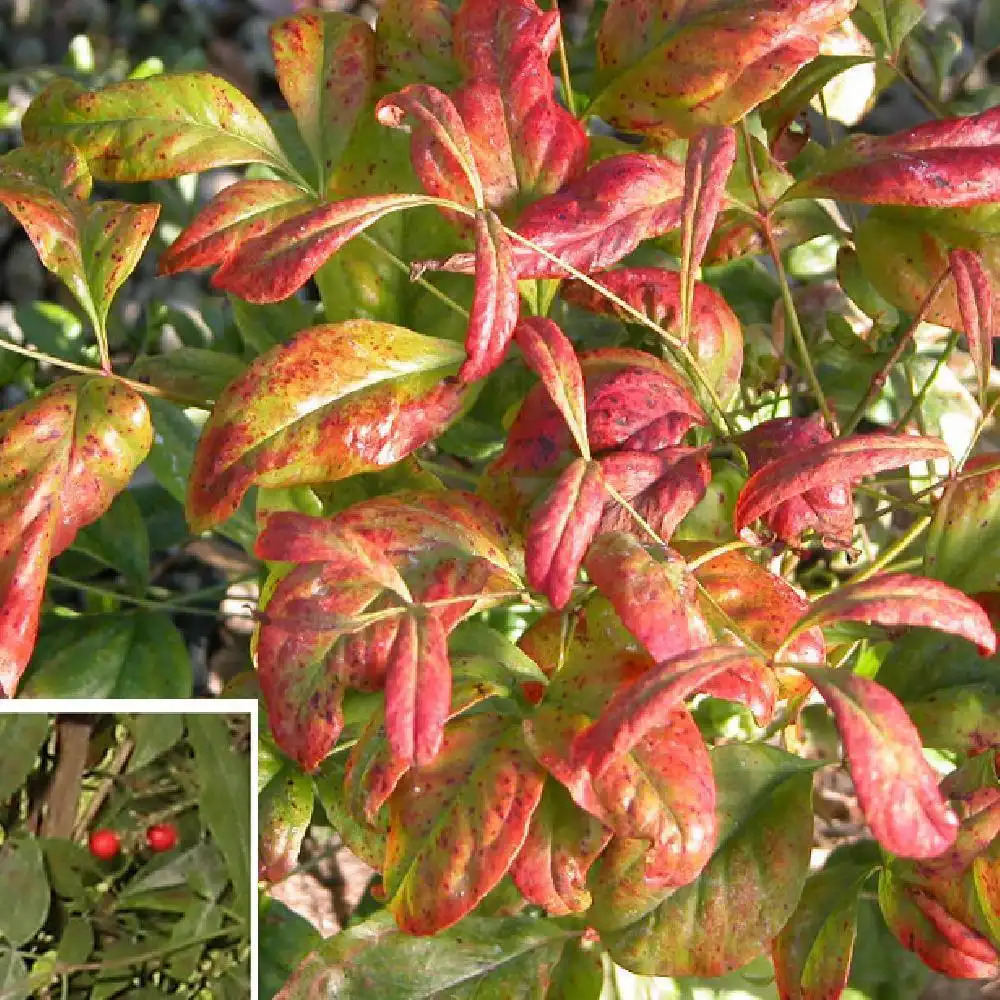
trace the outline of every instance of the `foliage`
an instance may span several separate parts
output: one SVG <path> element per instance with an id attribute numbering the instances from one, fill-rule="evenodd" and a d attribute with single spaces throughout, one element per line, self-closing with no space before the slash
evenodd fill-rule
<path id="1" fill-rule="evenodd" d="M 874 64 L 876 88 L 909 72 L 903 55 L 921 12 L 910 2 L 599 3 L 580 43 L 563 39 L 558 13 L 528 0 L 387 0 L 373 29 L 348 15 L 306 11 L 275 23 L 270 35 L 285 112 L 266 114 L 230 84 L 202 71 L 129 80 L 96 89 L 58 79 L 37 96 L 23 118 L 24 147 L 0 159 L 0 197 L 91 320 L 103 369 L 61 381 L 3 417 L 0 461 L 10 529 L 0 540 L 4 602 L 0 646 L 4 690 L 52 691 L 81 680 L 40 662 L 28 669 L 49 560 L 102 515 L 144 457 L 195 533 L 223 532 L 265 564 L 253 654 L 272 739 L 262 792 L 262 875 L 277 881 L 293 868 L 317 803 L 353 851 L 379 871 L 378 912 L 315 949 L 277 909 L 268 911 L 300 961 L 279 996 L 599 996 L 609 975 L 721 977 L 770 953 L 782 998 L 838 997 L 847 984 L 859 918 L 874 886 L 887 930 L 935 971 L 973 978 L 1000 974 L 997 613 L 996 460 L 974 454 L 992 424 L 1000 110 L 979 108 L 895 133 L 821 145 L 801 123 L 807 104 L 843 70 Z M 248 172 L 202 206 L 158 260 L 164 275 L 209 267 L 211 287 L 228 295 L 238 336 L 143 358 L 126 379 L 114 371 L 105 323 L 110 300 L 142 252 L 157 208 L 90 201 L 91 181 L 151 183 L 246 164 Z M 811 872 L 814 776 L 823 762 L 800 752 L 805 705 L 827 706 L 873 842 Z M 837 32 L 855 49 L 831 63 L 822 42 Z"/>
<path id="2" fill-rule="evenodd" d="M 0 921 L 0 950 L 3 966 L 0 995 L 7 999 L 49 996 L 109 998 L 126 996 L 241 997 L 249 994 L 249 858 L 232 856 L 226 845 L 235 837 L 247 837 L 250 817 L 249 716 L 153 715 L 108 716 L 8 714 L 0 725 L 8 755 L 2 770 L 0 880 L 8 904 Z M 219 797 L 225 789 L 230 809 L 224 817 L 203 808 L 206 796 Z"/>

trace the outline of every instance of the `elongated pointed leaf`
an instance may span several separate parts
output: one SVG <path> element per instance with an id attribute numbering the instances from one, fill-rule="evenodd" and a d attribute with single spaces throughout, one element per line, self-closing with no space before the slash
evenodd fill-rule
<path id="1" fill-rule="evenodd" d="M 541 995 L 571 933 L 548 922 L 525 916 L 497 918 L 473 916 L 454 929 L 444 931 L 431 938 L 415 937 L 397 929 L 384 911 L 324 941 L 317 950 L 305 958 L 275 1000 L 310 1000 L 318 996 L 336 995 L 342 1000 L 372 1000 L 373 995 L 383 998 L 406 996 L 410 1000 L 430 1000 L 448 995 L 483 1000 L 531 1000 Z"/>
<path id="2" fill-rule="evenodd" d="M 848 672 L 808 667 L 805 671 L 833 711 L 848 759 L 860 805 L 876 839 L 888 850 L 900 856 L 917 858 L 932 857 L 947 849 L 954 842 L 959 822 L 939 792 L 936 774 L 923 757 L 919 735 L 900 704 L 892 694 L 872 680 Z"/>
<path id="3" fill-rule="evenodd" d="M 887 136 L 855 136 L 829 151 L 807 178 L 792 187 L 784 196 L 786 200 L 799 197 L 830 197 L 876 205 L 924 206 L 939 209 L 989 204 L 996 201 L 1000 187 L 1000 110 L 994 108 L 979 114 L 930 122 Z"/>
<path id="4" fill-rule="evenodd" d="M 647 154 L 629 153 L 600 160 L 578 179 L 560 191 L 530 204 L 519 219 L 516 232 L 554 256 L 587 273 L 609 268 L 633 251 L 642 241 L 665 233 L 679 226 L 683 188 L 683 167 L 667 158 Z M 512 238 L 515 267 L 519 278 L 566 277 L 566 271 L 544 255 Z M 473 254 L 458 254 L 445 261 L 427 265 L 467 274 L 475 267 Z"/>
<path id="5" fill-rule="evenodd" d="M 540 378 L 553 403 L 565 420 L 582 458 L 589 460 L 590 454 L 586 426 L 586 408 L 583 373 L 571 342 L 555 323 L 543 317 L 525 317 L 515 328 L 514 335 L 528 365 Z"/>
<path id="6" fill-rule="evenodd" d="M 228 256 L 212 278 L 212 286 L 232 293 L 249 302 L 260 304 L 279 301 L 293 294 L 316 272 L 318 268 L 350 240 L 386 216 L 427 203 L 423 195 L 389 194 L 346 199 L 334 202 L 294 215 L 255 237 L 242 240 L 235 252 Z"/>
<path id="7" fill-rule="evenodd" d="M 986 409 L 986 396 L 992 364 L 993 330 L 993 297 L 990 277 L 979 254 L 968 250 L 952 250 L 949 257 L 952 274 L 955 284 L 959 310 L 973 363 L 976 370 L 979 400 L 981 408 Z M 998 173 L 1000 173 L 1000 144 L 998 144 Z"/>
<path id="8" fill-rule="evenodd" d="M 206 205 L 159 259 L 160 274 L 170 274 L 189 269 L 224 264 L 237 253 L 243 243 L 269 233 L 289 218 L 302 216 L 315 206 L 315 201 L 290 182 L 267 180 L 242 180 L 224 189 Z"/>
<path id="9" fill-rule="evenodd" d="M 519 296 L 511 258 L 511 248 L 501 222 L 492 211 L 476 214 L 476 279 L 469 325 L 466 337 L 466 350 L 468 357 L 459 372 L 459 378 L 468 383 L 484 377 L 501 364 L 517 322 L 519 310 Z"/>
<path id="10" fill-rule="evenodd" d="M 582 125 L 555 100 L 553 78 L 548 66 L 559 36 L 559 13 L 555 10 L 542 12 L 532 0 L 470 0 L 459 7 L 454 24 L 455 56 L 467 82 L 455 93 L 455 101 L 467 127 L 484 184 L 487 204 L 495 208 L 508 208 L 555 192 L 584 171 L 588 141 Z"/>
<path id="11" fill-rule="evenodd" d="M 125 486 L 151 446 L 152 428 L 148 409 L 140 396 L 112 378 L 75 377 L 58 382 L 41 397 L 23 404 L 0 415 L 0 622 L 0 688 L 11 697 L 34 647 L 48 561 L 69 546 L 80 528 L 96 520 Z"/>
<path id="12" fill-rule="evenodd" d="M 603 534 L 591 547 L 584 564 L 593 583 L 610 600 L 629 631 L 638 638 L 658 662 L 711 644 L 709 629 L 695 603 L 695 582 L 679 555 L 666 549 L 661 560 L 656 558 L 638 541 L 626 533 Z"/>
<path id="13" fill-rule="evenodd" d="M 585 911 L 590 905 L 592 897 L 587 889 L 587 872 L 610 838 L 612 832 L 589 813 L 579 809 L 559 783 L 548 779 L 539 805 L 532 816 L 526 839 L 512 865 L 510 873 L 520 892 L 529 902 L 544 907 L 551 916 Z"/>
<path id="14" fill-rule="evenodd" d="M 807 625 L 822 625 L 845 620 L 861 621 L 893 627 L 902 625 L 928 627 L 962 636 L 977 645 L 983 654 L 991 654 L 996 651 L 997 639 L 986 613 L 977 603 L 959 591 L 938 581 L 902 573 L 884 574 L 840 588 L 817 601 L 800 621 L 797 630 Z"/>
<path id="15" fill-rule="evenodd" d="M 526 562 L 527 578 L 532 587 L 546 594 L 555 608 L 563 608 L 569 600 L 578 571 L 588 547 L 595 535 L 607 497 L 599 464 L 579 458 L 568 467 L 533 514 L 526 540 Z"/>
<path id="16" fill-rule="evenodd" d="M 866 476 L 913 463 L 949 457 L 947 446 L 936 438 L 917 438 L 880 433 L 841 438 L 808 447 L 794 454 L 787 454 L 761 467 L 749 479 L 740 494 L 734 515 L 734 528 L 737 533 L 787 500 L 805 495 L 808 491 L 841 483 L 858 481 Z"/>
<path id="17" fill-rule="evenodd" d="M 868 865 L 832 862 L 808 879 L 795 911 L 775 940 L 771 948 L 780 1000 L 832 1000 L 839 997 L 847 983 L 857 930 L 857 913 L 860 894 L 873 869 Z"/>
<path id="18" fill-rule="evenodd" d="M 597 38 L 598 67 L 597 90 L 591 110 L 623 129 L 670 135 L 691 135 L 703 126 L 733 123 L 776 92 L 806 63 L 818 53 L 821 39 L 849 15 L 855 0 L 745 0 L 724 4 L 709 2 L 678 4 L 665 0 L 615 0 L 608 7 Z"/>
<path id="19" fill-rule="evenodd" d="M 0 203 L 21 223 L 32 242 L 43 265 L 63 281 L 87 313 L 96 330 L 102 331 L 114 295 L 136 266 L 160 214 L 158 205 L 139 205 L 117 201 L 85 202 L 91 190 L 91 176 L 78 149 L 57 141 L 32 148 L 25 147 L 0 158 Z"/>
<path id="20" fill-rule="evenodd" d="M 696 880 L 679 888 L 627 926 L 601 932 L 601 937 L 615 963 L 640 975 L 677 976 L 718 976 L 763 954 L 798 902 L 808 870 L 813 828 L 811 801 L 813 762 L 804 761 L 767 745 L 721 745 L 710 754 L 718 793 L 719 835 L 714 854 Z"/>
<path id="21" fill-rule="evenodd" d="M 390 828 L 384 875 L 386 903 L 401 928 L 411 934 L 432 934 L 454 924 L 477 904 L 505 875 L 525 838 L 531 816 L 542 794 L 543 773 L 524 745 L 518 728 L 501 716 L 481 714 L 453 722 L 446 729 L 441 751 L 431 764 L 408 771 L 390 797 Z"/>
<path id="22" fill-rule="evenodd" d="M 445 379 L 456 371 L 462 355 L 460 346 L 373 321 L 357 321 L 311 328 L 261 356 L 222 394 L 203 430 L 196 453 L 188 492 L 188 517 L 196 531 L 211 527 L 231 516 L 250 485 L 276 486 L 330 481 L 393 464 L 439 433 L 462 409 L 464 390 Z"/>
<path id="23" fill-rule="evenodd" d="M 321 189 L 345 149 L 355 124 L 369 103 L 374 71 L 374 33 L 363 20 L 340 13 L 304 12 L 273 23 L 269 32 L 278 85 L 297 122 L 299 130 L 316 163 Z"/>
<path id="24" fill-rule="evenodd" d="M 296 175 L 262 113 L 233 85 L 209 73 L 167 74 L 119 83 L 91 92 L 68 80 L 56 80 L 36 98 L 26 112 L 21 125 L 27 142 L 63 140 L 80 148 L 96 178 L 117 181 L 137 181 L 168 178 L 218 167 L 255 163 L 266 164 L 287 177 Z"/>
<path id="25" fill-rule="evenodd" d="M 682 653 L 658 664 L 633 683 L 619 690 L 605 708 L 598 720 L 575 738 L 573 746 L 573 759 L 599 777 L 610 767 L 616 758 L 629 752 L 649 730 L 658 727 L 683 700 L 722 672 L 755 660 L 753 655 L 739 648 L 717 646 Z"/>
<path id="26" fill-rule="evenodd" d="M 695 281 L 692 303 L 688 346 L 723 400 L 728 400 L 738 386 L 743 358 L 743 335 L 739 321 L 723 297 L 708 285 Z M 653 267 L 635 268 L 627 267 L 603 274 L 597 279 L 602 286 L 676 336 L 681 336 L 681 285 L 679 272 Z M 560 296 L 565 301 L 600 314 L 616 316 L 626 322 L 636 321 L 605 295 L 577 280 L 564 282 L 560 289 Z"/>
<path id="27" fill-rule="evenodd" d="M 263 788 L 258 801 L 258 809 L 260 836 L 259 847 L 259 877 L 273 883 L 283 880 L 297 864 L 300 849 L 312 817 L 314 802 L 314 791 L 311 779 L 286 766 Z"/>
<path id="28" fill-rule="evenodd" d="M 437 88 L 418 83 L 381 99 L 376 106 L 376 116 L 380 124 L 401 129 L 408 117 L 415 123 L 411 135 L 411 162 L 426 191 L 433 196 L 449 199 L 463 205 L 483 209 L 485 205 L 483 190 L 470 140 L 461 117 L 451 99 Z"/>

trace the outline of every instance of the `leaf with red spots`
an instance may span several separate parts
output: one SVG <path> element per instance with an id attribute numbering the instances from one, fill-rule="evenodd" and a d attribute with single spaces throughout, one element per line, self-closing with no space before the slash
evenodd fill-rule
<path id="1" fill-rule="evenodd" d="M 258 803 L 259 843 L 259 877 L 271 883 L 279 882 L 288 876 L 297 864 L 300 850 L 312 817 L 315 796 L 311 779 L 285 764 L 259 793 Z"/>
<path id="2" fill-rule="evenodd" d="M 411 160 L 415 171 L 428 194 L 453 201 L 471 208 L 485 208 L 483 189 L 470 140 L 461 117 L 452 100 L 437 88 L 417 83 L 381 99 L 376 106 L 376 117 L 381 124 L 396 128 L 405 128 L 411 118 Z"/>
<path id="3" fill-rule="evenodd" d="M 961 636 L 976 644 L 984 655 L 996 652 L 997 639 L 986 613 L 977 603 L 958 590 L 938 581 L 903 573 L 879 575 L 863 581 L 841 587 L 813 603 L 808 612 L 795 627 L 796 633 L 811 625 L 823 626 L 838 621 L 859 621 L 883 625 L 888 627 L 913 626 L 932 628 Z"/>
<path id="4" fill-rule="evenodd" d="M 244 243 L 269 234 L 288 219 L 302 217 L 316 206 L 316 202 L 298 187 L 286 181 L 266 180 L 241 180 L 224 189 L 206 205 L 160 257 L 158 266 L 160 274 L 171 274 L 188 269 L 225 264 L 236 254 Z"/>
<path id="5" fill-rule="evenodd" d="M 518 323 L 513 335 L 529 367 L 539 376 L 552 402 L 564 419 L 582 457 L 589 460 L 590 452 L 586 428 L 586 406 L 583 373 L 571 342 L 555 323 L 543 317 L 526 317 Z"/>
<path id="6" fill-rule="evenodd" d="M 109 308 L 118 289 L 135 268 L 157 221 L 160 206 L 151 204 L 139 205 L 116 201 L 86 202 L 93 185 L 88 167 L 77 148 L 56 141 L 32 147 L 22 147 L 0 158 L 0 202 L 24 227 L 43 265 L 63 281 L 83 308 L 99 336 L 103 336 Z"/>
<path id="7" fill-rule="evenodd" d="M 284 486 L 330 481 L 394 464 L 438 434 L 464 408 L 465 390 L 451 379 L 463 358 L 461 346 L 384 323 L 360 320 L 310 328 L 256 359 L 221 395 L 204 427 L 194 458 L 187 502 L 188 518 L 196 532 L 215 526 L 232 515 L 249 486 Z"/>
<path id="8" fill-rule="evenodd" d="M 70 80 L 55 80 L 31 103 L 21 123 L 26 142 L 65 141 L 79 148 L 97 179 L 113 181 L 139 181 L 168 178 L 219 167 L 258 163 L 271 167 L 283 176 L 296 181 L 297 175 L 262 113 L 235 86 L 207 72 L 156 75 L 140 80 L 129 80 L 90 92 Z"/>
<path id="9" fill-rule="evenodd" d="M 598 72 L 591 111 L 623 129 L 653 132 L 662 136 L 690 136 L 703 126 L 732 124 L 761 102 L 778 92 L 800 67 L 818 55 L 821 39 L 851 13 L 855 0 L 740 0 L 734 3 L 703 0 L 679 5 L 669 0 L 614 0 L 608 7 L 597 37 Z"/>
<path id="10" fill-rule="evenodd" d="M 646 840 L 646 877 L 662 886 L 684 885 L 697 875 L 710 854 L 715 835 L 714 792 L 707 748 L 688 710 L 681 706 L 669 712 L 599 778 L 573 760 L 573 739 L 596 719 L 615 690 L 644 673 L 653 664 L 632 639 L 604 597 L 592 598 L 575 618 L 563 661 L 533 715 L 524 721 L 525 734 L 533 753 L 549 772 L 563 784 L 576 804 L 606 825 L 618 836 Z M 521 643 L 530 641 L 530 630 Z"/>
<path id="11" fill-rule="evenodd" d="M 633 682 L 617 690 L 595 723 L 582 732 L 573 740 L 573 762 L 589 769 L 596 778 L 602 776 L 618 757 L 630 752 L 646 733 L 662 724 L 663 720 L 690 695 L 703 689 L 704 685 L 719 674 L 756 659 L 753 654 L 735 647 L 713 646 L 682 653 L 660 663 Z"/>
<path id="12" fill-rule="evenodd" d="M 519 294 L 513 270 L 510 245 L 501 223 L 492 211 L 476 213 L 476 261 L 475 286 L 465 344 L 468 357 L 459 372 L 459 379 L 470 382 L 483 378 L 497 368 L 502 362 L 517 322 L 519 311 Z"/>
<path id="13" fill-rule="evenodd" d="M 781 665 L 781 661 L 821 664 L 826 660 L 826 645 L 822 631 L 818 626 L 802 631 L 778 654 L 793 627 L 809 608 L 809 602 L 789 583 L 739 552 L 728 552 L 715 557 L 699 566 L 693 573 L 705 592 L 699 595 L 705 617 L 716 632 L 717 642 L 734 641 L 726 620 L 719 620 L 718 608 L 771 657 L 778 657 L 767 668 L 754 668 L 757 684 L 749 689 L 761 703 L 748 705 L 760 721 L 766 718 L 768 703 L 772 707 L 776 695 L 767 680 L 767 674 L 773 674 L 782 697 L 789 698 L 806 693 L 811 684 L 799 671 Z M 708 693 L 725 697 L 711 680 L 704 690 Z"/>
<path id="14" fill-rule="evenodd" d="M 460 6 L 454 21 L 454 52 L 466 81 L 453 96 L 469 134 L 484 186 L 487 206 L 498 209 L 517 208 L 525 202 L 554 193 L 578 176 L 585 168 L 588 140 L 582 125 L 554 99 L 554 80 L 548 66 L 559 36 L 559 13 L 555 10 L 541 11 L 533 0 L 468 0 Z"/>
<path id="15" fill-rule="evenodd" d="M 366 196 L 335 201 L 291 216 L 253 237 L 240 235 L 240 245 L 222 261 L 222 265 L 212 277 L 212 285 L 256 304 L 277 302 L 293 294 L 334 254 L 356 236 L 380 220 L 397 212 L 427 204 L 426 196 L 404 193 Z M 201 226 L 197 219 L 193 226 Z"/>
<path id="16" fill-rule="evenodd" d="M 902 857 L 925 858 L 940 854 L 954 842 L 958 821 L 939 791 L 936 774 L 924 758 L 918 733 L 898 700 L 887 690 L 870 679 L 841 670 L 804 668 L 805 672 L 832 710 L 842 739 L 862 811 L 876 839 L 889 851 Z"/>
<path id="17" fill-rule="evenodd" d="M 766 516 L 771 522 L 770 527 L 784 539 L 797 541 L 805 527 L 813 527 L 824 536 L 831 530 L 838 532 L 828 540 L 839 545 L 850 545 L 850 539 L 845 536 L 846 516 L 836 514 L 849 505 L 853 524 L 853 512 L 848 485 L 870 475 L 918 462 L 950 457 L 947 445 L 935 438 L 876 433 L 822 441 L 783 455 L 758 467 L 740 493 L 734 515 L 734 528 L 737 534 L 758 519 Z M 781 507 L 790 500 L 799 500 L 809 507 Z M 814 491 L 827 491 L 823 507 Z M 769 434 L 772 440 L 784 437 Z"/>
<path id="18" fill-rule="evenodd" d="M 384 874 L 385 903 L 402 930 L 412 934 L 431 934 L 447 928 L 469 913 L 507 872 L 525 838 L 532 815 L 543 793 L 544 773 L 533 760 L 513 720 L 496 714 L 477 714 L 448 723 L 440 753 L 429 765 L 410 769 L 389 797 L 390 823 Z"/>
<path id="19" fill-rule="evenodd" d="M 337 12 L 308 11 L 274 22 L 269 31 L 278 85 L 297 122 L 300 133 L 315 161 L 320 190 L 325 190 L 326 180 L 342 155 L 357 121 L 370 102 L 375 58 L 374 33 L 362 19 Z"/>
<path id="20" fill-rule="evenodd" d="M 813 168 L 808 177 L 785 192 L 784 199 L 827 197 L 878 205 L 892 205 L 934 208 L 966 208 L 994 203 L 1000 195 L 1000 164 L 997 153 L 1000 148 L 1000 109 L 994 108 L 979 114 L 930 122 L 887 136 L 854 136 L 830 150 Z"/>
<path id="21" fill-rule="evenodd" d="M 1000 469 L 990 469 L 996 462 L 994 454 L 974 456 L 963 466 L 963 479 L 948 483 L 936 505 L 927 538 L 923 568 L 925 574 L 973 595 L 1000 591 Z"/>
<path id="22" fill-rule="evenodd" d="M 981 255 L 973 251 L 959 249 L 951 251 L 949 258 L 952 274 L 955 284 L 959 310 L 977 377 L 978 397 L 981 408 L 985 411 L 987 406 L 986 397 L 992 365 L 993 345 L 993 296 L 990 277 L 983 263 Z"/>
<path id="23" fill-rule="evenodd" d="M 813 832 L 811 771 L 818 765 L 762 744 L 718 746 L 710 755 L 718 798 L 718 840 L 710 860 L 695 880 L 681 887 L 625 925 L 602 930 L 601 937 L 615 963 L 640 975 L 673 976 L 717 976 L 743 965 L 765 952 L 795 907 L 808 871 Z M 600 914 L 602 925 L 612 914 Z"/>
<path id="24" fill-rule="evenodd" d="M 688 346 L 722 400 L 729 400 L 738 386 L 743 358 L 743 333 L 739 321 L 723 297 L 708 285 L 695 281 L 693 296 Z M 622 268 L 602 275 L 598 280 L 602 286 L 677 337 L 681 335 L 681 288 L 679 272 L 659 268 Z M 562 284 L 560 295 L 564 301 L 599 314 L 614 315 L 626 322 L 636 321 L 605 295 L 577 280 Z"/>
<path id="25" fill-rule="evenodd" d="M 809 877 L 795 911 L 772 945 L 776 982 L 781 1000 L 834 1000 L 840 996 L 847 983 L 857 931 L 858 904 L 862 890 L 874 870 L 874 865 L 848 861 L 832 861 L 822 869 Z"/>
<path id="26" fill-rule="evenodd" d="M 683 166 L 669 159 L 649 154 L 629 153 L 603 159 L 558 192 L 531 203 L 519 217 L 516 233 L 574 267 L 587 273 L 609 268 L 632 252 L 642 241 L 668 232 L 680 224 L 683 183 Z M 518 278 L 564 277 L 568 273 L 551 259 L 515 238 L 511 241 Z M 474 255 L 462 252 L 442 262 L 424 262 L 429 266 L 469 274 L 474 266 Z"/>
<path id="27" fill-rule="evenodd" d="M 531 818 L 526 839 L 512 865 L 510 874 L 525 899 L 534 904 L 543 907 L 552 915 L 564 915 L 585 911 L 591 905 L 591 895 L 587 888 L 587 872 L 611 837 L 611 831 L 593 816 L 577 807 L 559 782 L 547 779 L 540 803 Z"/>
<path id="28" fill-rule="evenodd" d="M 451 705 L 451 674 L 443 637 L 463 618 L 494 603 L 491 592 L 521 585 L 508 557 L 509 539 L 494 514 L 483 502 L 464 494 L 444 492 L 401 493 L 360 502 L 329 519 L 285 512 L 272 515 L 258 539 L 256 553 L 264 559 L 300 563 L 269 584 L 256 646 L 258 675 L 275 741 L 306 770 L 314 770 L 334 746 L 343 726 L 342 703 L 345 689 L 386 690 L 385 727 L 396 765 L 432 758 Z"/>
<path id="29" fill-rule="evenodd" d="M 584 564 L 591 580 L 610 601 L 628 629 L 649 651 L 655 660 L 663 661 L 712 644 L 708 627 L 696 603 L 696 581 L 687 570 L 683 559 L 671 550 L 660 550 L 654 555 L 631 535 L 618 532 L 601 535 L 590 548 Z"/>
<path id="30" fill-rule="evenodd" d="M 426 83 L 448 90 L 459 83 L 459 73 L 453 57 L 451 24 L 455 3 L 451 0 L 386 0 L 380 7 L 376 27 L 376 79 L 382 90 L 393 90 L 414 82 Z"/>
<path id="31" fill-rule="evenodd" d="M 563 608 L 570 598 L 575 580 L 586 551 L 596 532 L 607 497 L 599 465 L 581 458 L 575 460 L 561 475 L 549 493 L 533 512 L 525 543 L 527 580 L 532 587 L 546 594 L 555 608 Z"/>
<path id="32" fill-rule="evenodd" d="M 71 544 L 79 529 L 100 518 L 148 453 L 152 440 L 151 416 L 142 398 L 114 378 L 75 377 L 59 381 L 43 395 L 0 414 L 0 687 L 12 697 L 34 647 L 49 560 Z"/>

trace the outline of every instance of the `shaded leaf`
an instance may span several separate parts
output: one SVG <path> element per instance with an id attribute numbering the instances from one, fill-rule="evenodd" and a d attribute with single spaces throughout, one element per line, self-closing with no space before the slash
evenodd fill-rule
<path id="1" fill-rule="evenodd" d="M 411 769 L 401 780 L 389 800 L 390 822 L 384 876 L 387 906 L 402 930 L 412 934 L 431 934 L 448 927 L 466 915 L 505 875 L 526 836 L 529 820 L 542 794 L 543 774 L 524 745 L 518 728 L 501 716 L 481 714 L 455 721 L 447 725 L 440 753 L 431 764 Z"/>
<path id="2" fill-rule="evenodd" d="M 286 766 L 264 787 L 258 799 L 259 849 L 259 877 L 271 883 L 283 880 L 297 864 L 300 849 L 312 817 L 314 801 L 314 788 L 309 777 L 295 772 L 291 767 Z"/>
<path id="3" fill-rule="evenodd" d="M 846 672 L 820 668 L 803 668 L 833 711 L 848 759 L 860 806 L 875 837 L 889 851 L 900 856 L 917 858 L 932 857 L 947 849 L 955 839 L 959 822 L 938 789 L 937 776 L 923 756 L 919 735 L 901 705 L 891 693 L 870 679 Z"/>
<path id="4" fill-rule="evenodd" d="M 6 900 L 17 901 L 17 905 L 7 905 L 0 914 L 0 936 L 15 947 L 19 948 L 31 940 L 43 927 L 49 912 L 51 900 L 51 890 L 42 852 L 37 839 L 29 836 L 8 839 L 0 850 L 0 890 Z"/>
<path id="5" fill-rule="evenodd" d="M 9 803 L 12 797 L 25 783 L 32 771 L 41 748 L 49 734 L 50 720 L 44 713 L 32 714 L 8 714 L 0 719 L 0 739 L 6 749 L 3 757 L 0 761 L 0 802 Z"/>
<path id="6" fill-rule="evenodd" d="M 598 72 L 596 94 L 590 110 L 621 128 L 669 136 L 694 134 L 701 126 L 730 124 L 781 89 L 800 67 L 817 55 L 822 38 L 850 14 L 854 0 L 740 2 L 724 4 L 709 2 L 680 5 L 664 0 L 614 0 L 608 7 L 597 37 Z"/>
<path id="7" fill-rule="evenodd" d="M 218 167 L 255 163 L 268 165 L 287 177 L 296 175 L 263 115 L 235 86 L 207 72 L 158 75 L 139 80 L 129 80 L 90 92 L 68 80 L 56 80 L 31 103 L 21 123 L 26 143 L 54 140 L 65 140 L 80 148 L 96 178 L 113 181 L 135 181 L 168 178 Z"/>
<path id="8" fill-rule="evenodd" d="M 220 397 L 203 430 L 195 456 L 188 493 L 187 512 L 194 531 L 215 526 L 233 514 L 250 485 L 283 486 L 335 480 L 395 463 L 434 436 L 461 411 L 464 399 L 463 389 L 447 381 L 461 359 L 460 346 L 385 324 L 360 320 L 310 328 L 260 357 Z"/>
<path id="9" fill-rule="evenodd" d="M 3 609 L 0 618 L 0 686 L 7 695 L 12 695 L 34 647 L 48 561 L 72 543 L 78 529 L 96 520 L 107 509 L 116 494 L 123 489 L 149 450 L 152 434 L 149 412 L 142 398 L 115 379 L 80 377 L 61 380 L 42 396 L 0 414 L 0 453 L 5 457 L 0 472 L 0 571 L 3 581 Z"/>

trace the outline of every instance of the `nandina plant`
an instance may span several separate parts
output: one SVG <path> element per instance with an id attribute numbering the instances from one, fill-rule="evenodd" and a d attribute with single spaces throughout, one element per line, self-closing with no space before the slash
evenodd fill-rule
<path id="1" fill-rule="evenodd" d="M 270 35 L 285 111 L 266 115 L 229 83 L 204 73 L 159 76 L 91 91 L 65 79 L 48 86 L 23 117 L 25 147 L 0 159 L 0 197 L 92 321 L 104 368 L 65 380 L 2 418 L 4 517 L 0 681 L 13 694 L 31 655 L 48 561 L 104 511 L 180 406 L 206 415 L 187 475 L 186 517 L 197 533 L 252 523 L 250 545 L 265 567 L 253 656 L 272 738 L 261 803 L 262 877 L 277 881 L 292 869 L 317 800 L 348 846 L 379 872 L 380 912 L 329 940 L 301 962 L 281 996 L 436 996 L 457 986 L 483 996 L 597 997 L 616 965 L 641 975 L 717 977 L 769 953 L 782 998 L 837 998 L 847 984 L 860 904 L 875 892 L 888 930 L 936 971 L 978 979 L 1000 973 L 999 678 L 993 622 L 1000 591 L 1000 462 L 977 448 L 993 422 L 994 279 L 1000 280 L 1000 110 L 941 117 L 897 134 L 820 144 L 802 124 L 802 111 L 833 77 L 855 65 L 877 66 L 876 85 L 906 74 L 905 45 L 922 12 L 914 1 L 788 0 L 678 5 L 662 0 L 599 3 L 583 40 L 568 45 L 557 13 L 527 0 L 387 0 L 374 27 L 345 14 L 305 12 L 275 23 Z M 212 198 L 158 259 L 162 274 L 207 267 L 212 287 L 229 295 L 247 357 L 187 349 L 145 359 L 127 378 L 113 370 L 104 326 L 111 298 L 143 252 L 157 207 L 89 200 L 92 180 L 134 183 L 245 163 L 251 172 Z M 827 761 L 809 749 L 816 708 L 836 725 L 832 766 L 848 770 L 871 840 L 836 850 L 812 870 L 814 782 Z M 945 376 L 974 419 L 957 439 L 936 390 Z M 809 247 L 827 252 L 826 269 L 792 268 Z M 836 35 L 854 54 L 823 55 L 820 43 Z M 947 362 L 964 358 L 965 386 Z"/>

